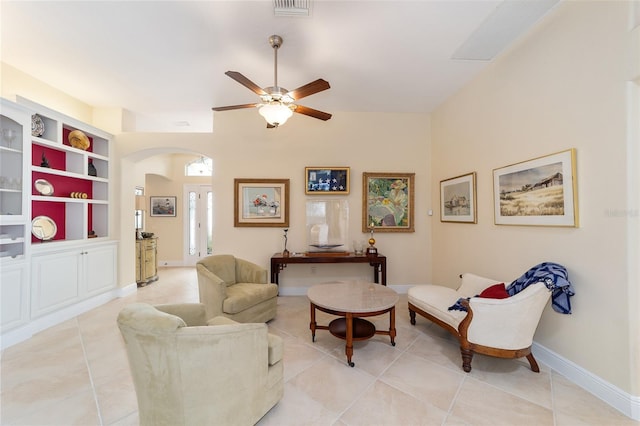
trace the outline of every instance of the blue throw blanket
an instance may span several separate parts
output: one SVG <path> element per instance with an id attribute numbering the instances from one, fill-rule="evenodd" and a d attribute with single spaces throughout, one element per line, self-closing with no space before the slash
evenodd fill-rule
<path id="1" fill-rule="evenodd" d="M 568 278 L 568 274 L 566 268 L 556 263 L 550 262 L 544 262 L 531 268 L 520 277 L 506 287 L 507 293 L 511 296 L 516 294 L 531 284 L 542 281 L 552 293 L 552 308 L 557 312 L 565 314 L 571 314 L 571 308 L 570 297 L 575 294 L 573 287 Z"/>
<path id="2" fill-rule="evenodd" d="M 520 277 L 506 287 L 507 293 L 512 296 L 523 290 L 526 286 L 542 281 L 552 293 L 552 308 L 557 312 L 565 314 L 571 314 L 571 310 L 570 297 L 575 294 L 573 287 L 568 278 L 568 274 L 565 267 L 556 263 L 550 262 L 544 262 L 531 268 Z M 464 311 L 468 310 L 460 303 L 464 300 L 469 300 L 469 298 L 461 298 L 447 309 Z"/>

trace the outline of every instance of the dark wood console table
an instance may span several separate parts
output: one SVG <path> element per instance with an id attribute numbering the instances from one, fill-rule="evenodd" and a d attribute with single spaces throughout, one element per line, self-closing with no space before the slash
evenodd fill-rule
<path id="1" fill-rule="evenodd" d="M 323 264 L 346 263 L 367 263 L 373 267 L 374 282 L 387 286 L 386 267 L 386 256 L 379 254 L 377 256 L 357 255 L 351 253 L 344 255 L 326 254 L 328 255 L 318 254 L 309 255 L 303 254 L 290 255 L 289 257 L 283 257 L 281 253 L 276 253 L 271 258 L 270 271 L 272 283 L 279 284 L 279 273 L 289 264 Z"/>

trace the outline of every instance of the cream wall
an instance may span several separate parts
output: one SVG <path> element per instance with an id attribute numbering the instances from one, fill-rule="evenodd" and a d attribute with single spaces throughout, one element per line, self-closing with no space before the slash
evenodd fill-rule
<path id="1" fill-rule="evenodd" d="M 350 240 L 369 237 L 361 229 L 362 172 L 416 172 L 415 233 L 378 233 L 376 247 L 388 257 L 388 279 L 390 284 L 407 285 L 428 282 L 431 274 L 430 255 L 430 233 L 431 217 L 427 216 L 431 198 L 429 159 L 429 118 L 423 114 L 372 114 L 335 112 L 331 120 L 323 122 L 303 116 L 296 116 L 280 129 L 266 129 L 263 119 L 253 110 L 216 113 L 213 134 L 120 134 L 116 139 L 118 150 L 125 160 L 154 155 L 158 152 L 183 152 L 186 145 L 193 152 L 213 158 L 214 175 L 211 181 L 214 193 L 214 253 L 235 253 L 268 268 L 270 255 L 283 249 L 282 228 L 235 228 L 233 214 L 234 178 L 289 178 L 291 183 L 290 202 L 289 251 L 304 251 L 306 243 L 305 201 L 323 198 L 304 195 L 304 166 L 349 166 L 351 170 L 351 192 L 346 198 L 350 206 Z M 281 277 L 282 288 L 304 286 L 347 274 L 357 277 L 371 277 L 371 268 L 361 265 L 342 268 L 319 268 L 312 274 L 309 266 L 291 265 Z M 160 236 L 159 245 L 165 244 L 164 229 L 148 229 Z M 133 194 L 134 182 L 124 182 L 123 193 Z M 183 194 L 179 188 L 167 186 L 178 195 Z M 182 226 L 181 217 L 170 225 Z M 163 218 L 164 223 L 168 226 L 170 219 Z M 159 180 L 158 184 L 173 185 Z M 132 167 L 144 167 L 133 162 Z M 163 195 L 172 195 L 163 189 Z"/>
<path id="2" fill-rule="evenodd" d="M 638 395 L 637 338 L 629 339 L 638 328 L 632 321 L 638 308 L 637 276 L 632 280 L 629 262 L 638 263 L 629 253 L 629 227 L 638 221 L 638 210 L 630 210 L 627 198 L 631 184 L 637 194 L 638 181 L 628 179 L 628 167 L 638 167 L 638 158 L 628 164 L 628 119 L 639 120 L 627 113 L 630 49 L 629 2 L 565 2 L 525 40 L 493 63 L 483 74 L 437 109 L 432 116 L 433 202 L 438 203 L 440 180 L 473 171 L 477 171 L 478 225 L 433 222 L 433 277 L 435 282 L 453 286 L 460 272 L 472 271 L 509 282 L 540 261 L 555 261 L 566 266 L 576 290 L 572 315 L 560 315 L 547 307 L 535 338 L 540 344 L 627 392 Z M 495 226 L 493 216 L 492 169 L 570 148 L 576 148 L 580 228 Z M 628 303 L 629 295 L 636 295 L 636 300 Z"/>
<path id="3" fill-rule="evenodd" d="M 1 63 L 0 70 L 0 92 L 3 98 L 15 101 L 17 96 L 20 96 L 59 112 L 73 117 L 85 123 L 93 124 L 93 111 L 92 107 L 29 75 L 5 63 Z M 103 130 L 111 132 L 112 130 L 102 127 Z"/>
<path id="4" fill-rule="evenodd" d="M 158 238 L 158 247 L 157 257 L 160 265 L 166 264 L 171 265 L 182 264 L 185 256 L 185 222 L 188 218 L 185 211 L 184 184 L 195 185 L 211 185 L 211 177 L 192 176 L 188 177 L 184 176 L 185 164 L 198 158 L 197 156 L 186 154 L 165 154 L 161 156 L 155 156 L 136 164 L 136 169 L 146 171 L 146 175 L 144 187 L 148 206 L 150 196 L 176 196 L 176 217 L 151 217 L 148 208 L 145 212 L 145 231 L 154 233 Z M 152 173 L 150 171 L 160 165 L 165 169 L 162 173 L 158 170 Z"/>

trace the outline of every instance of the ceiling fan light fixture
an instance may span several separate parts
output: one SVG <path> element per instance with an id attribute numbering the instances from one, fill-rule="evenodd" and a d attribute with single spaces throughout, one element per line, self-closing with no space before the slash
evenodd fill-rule
<path id="1" fill-rule="evenodd" d="M 288 106 L 280 102 L 271 102 L 263 105 L 259 108 L 259 113 L 266 121 L 268 123 L 276 127 L 285 124 L 287 120 L 291 117 L 293 113 L 292 109 Z"/>
<path id="2" fill-rule="evenodd" d="M 283 38 L 277 35 L 271 35 L 268 40 L 274 51 L 274 84 L 270 87 L 262 88 L 237 71 L 227 71 L 225 74 L 250 90 L 260 97 L 261 103 L 243 104 L 211 108 L 215 111 L 224 111 L 257 107 L 260 115 L 264 117 L 267 122 L 267 128 L 273 128 L 284 124 L 292 116 L 294 112 L 324 121 L 331 119 L 331 114 L 294 103 L 298 100 L 330 88 L 329 83 L 322 79 L 318 79 L 293 90 L 289 91 L 278 85 L 277 72 L 277 52 L 283 42 Z"/>

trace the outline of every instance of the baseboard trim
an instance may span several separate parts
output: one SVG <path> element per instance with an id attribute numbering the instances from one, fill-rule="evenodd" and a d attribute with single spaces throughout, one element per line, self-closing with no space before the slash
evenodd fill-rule
<path id="1" fill-rule="evenodd" d="M 588 392 L 592 394 L 619 411 L 626 416 L 636 421 L 640 420 L 640 396 L 634 396 L 627 393 L 617 387 L 543 346 L 535 342 L 533 344 L 533 351 L 537 360 L 545 364 Z"/>
<path id="2" fill-rule="evenodd" d="M 182 260 L 176 261 L 178 260 L 158 260 L 158 267 L 182 267 L 189 266 Z"/>
<path id="3" fill-rule="evenodd" d="M 134 282 L 124 287 L 118 288 L 115 293 L 118 298 L 120 298 L 128 296 L 137 292 L 137 283 Z"/>
<path id="4" fill-rule="evenodd" d="M 56 325 L 73 318 L 117 298 L 131 293 L 131 286 L 133 286 L 133 293 L 138 289 L 135 283 L 124 288 L 117 288 L 71 305 L 60 309 L 56 311 L 34 319 L 23 325 L 3 333 L 0 339 L 0 348 L 3 350 L 30 338 L 35 334 Z"/>
<path id="5" fill-rule="evenodd" d="M 565 358 L 534 341 L 533 346 L 533 351 L 538 361 L 548 366 L 569 380 L 600 399 L 626 416 L 636 421 L 640 420 L 640 396 L 634 396 L 627 393 L 622 390 Z M 279 291 L 279 295 L 284 296 L 306 296 L 309 287 L 280 287 Z M 409 288 L 414 287 L 411 285 L 389 285 L 389 287 L 394 289 L 398 294 L 406 294 Z"/>

